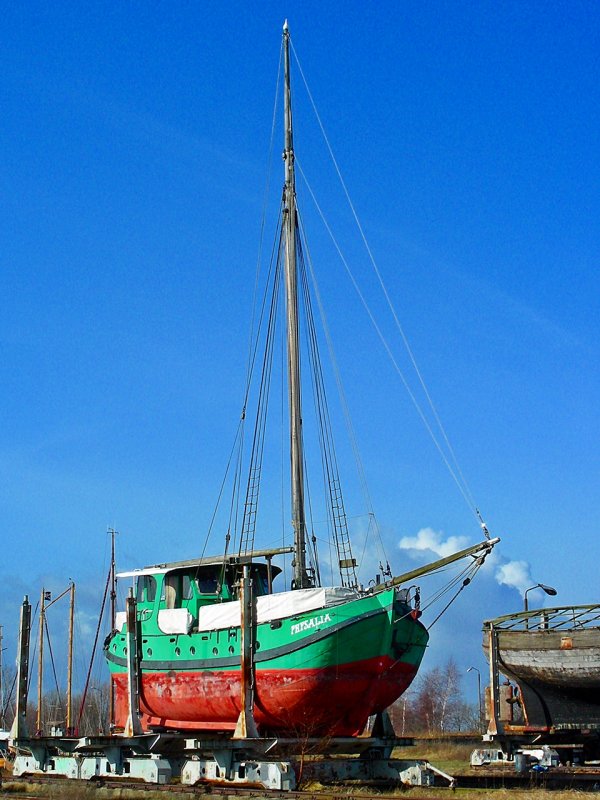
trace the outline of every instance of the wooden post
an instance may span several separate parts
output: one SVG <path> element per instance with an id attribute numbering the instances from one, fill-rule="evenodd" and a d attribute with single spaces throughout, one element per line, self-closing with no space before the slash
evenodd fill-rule
<path id="1" fill-rule="evenodd" d="M 489 630 L 489 638 L 488 642 L 489 652 L 490 680 L 490 719 L 488 729 L 488 733 L 492 735 L 497 735 L 502 733 L 502 724 L 500 720 L 499 709 L 499 684 L 498 661 L 498 634 L 494 625 L 490 623 Z"/>
<path id="2" fill-rule="evenodd" d="M 138 645 L 137 640 L 137 604 L 131 588 L 126 603 L 127 625 L 127 659 L 128 681 L 128 716 L 124 731 L 124 736 L 136 736 L 143 734 L 139 711 L 139 693 L 140 689 Z"/>
<path id="3" fill-rule="evenodd" d="M 17 660 L 17 686 L 16 711 L 10 735 L 11 739 L 18 741 L 28 737 L 26 718 L 29 677 L 29 658 L 31 615 L 31 606 L 26 595 L 21 606 Z"/>
<path id="4" fill-rule="evenodd" d="M 259 734 L 253 714 L 255 679 L 254 654 L 255 646 L 255 607 L 252 582 L 249 572 L 249 565 L 245 563 L 239 585 L 239 593 L 241 616 L 241 710 L 234 733 L 232 738 L 258 738 Z"/>

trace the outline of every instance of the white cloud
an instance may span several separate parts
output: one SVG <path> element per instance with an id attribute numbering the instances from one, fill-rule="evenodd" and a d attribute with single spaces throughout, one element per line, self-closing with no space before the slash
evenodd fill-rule
<path id="1" fill-rule="evenodd" d="M 522 597 L 528 588 L 535 584 L 530 573 L 530 565 L 524 561 L 509 561 L 502 564 L 496 569 L 495 576 L 498 583 L 518 590 Z"/>
<path id="2" fill-rule="evenodd" d="M 415 537 L 403 537 L 400 541 L 398 547 L 403 550 L 409 550 L 421 552 L 426 551 L 431 551 L 439 557 L 443 558 L 452 554 L 468 546 L 468 539 L 463 536 L 451 536 L 445 539 L 442 531 L 436 531 L 428 527 L 420 529 Z"/>

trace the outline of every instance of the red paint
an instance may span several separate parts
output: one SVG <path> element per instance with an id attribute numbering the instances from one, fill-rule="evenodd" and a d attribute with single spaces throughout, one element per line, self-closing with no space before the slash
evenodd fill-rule
<path id="1" fill-rule="evenodd" d="M 325 735 L 348 736 L 360 734 L 370 715 L 386 708 L 404 692 L 416 674 L 414 665 L 394 661 L 388 657 L 379 657 L 336 667 L 278 672 L 270 670 L 256 670 L 255 718 L 262 733 L 285 730 L 289 735 Z M 187 730 L 234 730 L 240 712 L 241 692 L 239 671 L 205 672 L 143 673 L 140 703 L 143 728 L 163 727 Z M 127 674 L 113 674 L 115 689 L 117 726 L 124 726 L 127 718 Z"/>

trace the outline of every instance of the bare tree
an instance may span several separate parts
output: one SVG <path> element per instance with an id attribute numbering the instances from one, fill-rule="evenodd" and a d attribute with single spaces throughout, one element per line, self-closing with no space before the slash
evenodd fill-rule
<path id="1" fill-rule="evenodd" d="M 80 735 L 92 735 L 107 734 L 109 731 L 109 685 L 107 683 L 89 687 L 79 725 L 79 731 Z M 77 724 L 77 720 L 80 714 L 82 700 L 82 696 L 78 696 L 74 698 L 73 706 L 75 710 L 75 718 L 74 723 Z"/>
<path id="2" fill-rule="evenodd" d="M 444 666 L 434 668 L 419 675 L 412 688 L 394 704 L 390 710 L 390 715 L 397 735 L 424 735 L 433 736 L 456 731 L 477 730 L 477 709 L 466 703 L 462 694 L 461 683 L 461 674 L 455 661 L 451 657 Z"/>

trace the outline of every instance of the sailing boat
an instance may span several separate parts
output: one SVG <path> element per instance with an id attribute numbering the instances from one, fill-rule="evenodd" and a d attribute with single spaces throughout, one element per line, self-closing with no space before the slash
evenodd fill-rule
<path id="1" fill-rule="evenodd" d="M 362 589 L 356 579 L 356 563 L 351 554 L 344 518 L 336 531 L 342 586 L 323 587 L 307 561 L 307 534 L 300 380 L 298 238 L 290 76 L 290 36 L 286 22 L 283 33 L 284 77 L 285 184 L 282 203 L 281 246 L 286 303 L 287 363 L 288 378 L 293 548 L 254 550 L 255 490 L 252 477 L 261 471 L 256 463 L 252 466 L 239 554 L 157 565 L 119 575 L 134 579 L 135 610 L 117 614 L 115 628 L 104 645 L 114 691 L 116 728 L 126 728 L 132 717 L 132 701 L 143 730 L 235 731 L 248 699 L 247 654 L 251 653 L 250 693 L 252 714 L 259 732 L 352 737 L 362 732 L 369 717 L 387 708 L 407 689 L 417 672 L 428 642 L 428 631 L 420 620 L 419 595 L 414 586 L 403 588 L 422 574 L 468 556 L 478 567 L 498 540 L 487 540 L 438 562 Z M 276 555 L 293 552 L 292 590 L 273 593 L 273 580 L 281 570 L 271 562 Z M 243 574 L 251 582 L 253 599 L 246 607 L 240 600 Z M 336 486 L 331 515 L 341 521 L 339 494 Z M 253 613 L 248 647 L 246 611 Z M 133 702 L 132 681 L 137 685 Z"/>

